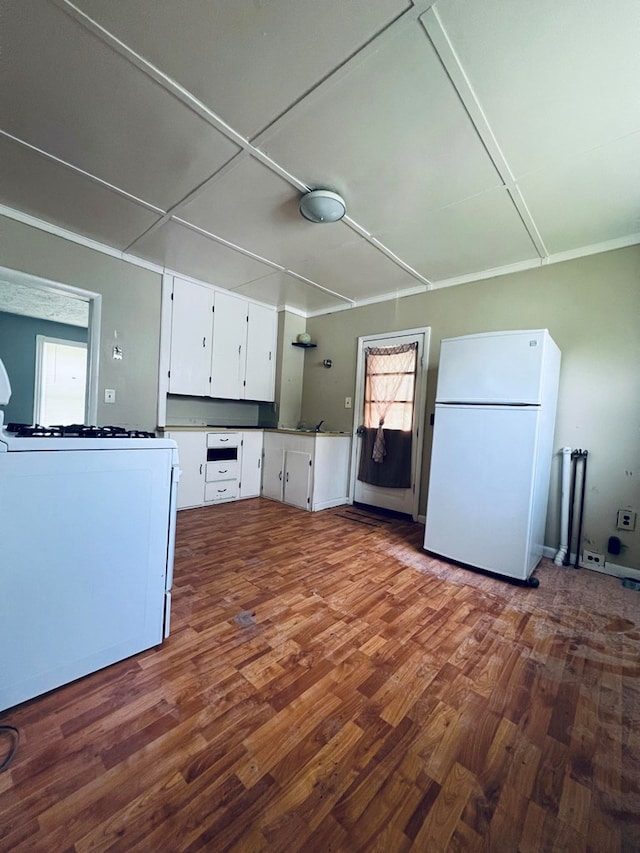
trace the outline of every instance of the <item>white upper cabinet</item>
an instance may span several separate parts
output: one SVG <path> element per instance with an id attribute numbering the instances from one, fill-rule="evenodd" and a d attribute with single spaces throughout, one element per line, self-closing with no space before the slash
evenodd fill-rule
<path id="1" fill-rule="evenodd" d="M 269 401 L 274 399 L 275 367 L 275 345 L 277 332 L 276 323 L 276 313 L 267 307 L 252 303 L 248 303 L 248 310 L 246 364 L 246 380 L 244 388 L 244 397 L 249 400 L 258 400 Z"/>
<path id="2" fill-rule="evenodd" d="M 212 346 L 212 312 L 214 291 L 210 288 L 174 277 L 172 299 L 169 393 L 203 396 L 209 395 L 209 382 Z"/>
<path id="3" fill-rule="evenodd" d="M 277 326 L 275 310 L 249 301 L 226 291 L 175 277 L 171 291 L 169 366 L 167 393 L 238 400 L 273 401 L 275 385 L 275 355 Z"/>
<path id="4" fill-rule="evenodd" d="M 270 401 L 274 399 L 276 323 L 276 315 L 274 310 L 217 290 L 214 302 L 214 325 L 211 370 L 211 396 L 218 398 Z"/>
<path id="5" fill-rule="evenodd" d="M 210 396 L 218 398 L 243 399 L 247 357 L 247 327 L 248 301 L 217 290 L 214 299 L 213 342 L 211 357 L 211 385 Z"/>

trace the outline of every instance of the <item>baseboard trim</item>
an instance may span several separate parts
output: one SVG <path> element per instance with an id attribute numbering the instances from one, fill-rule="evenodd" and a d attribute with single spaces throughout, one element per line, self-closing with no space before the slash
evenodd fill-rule
<path id="1" fill-rule="evenodd" d="M 621 578 L 629 577 L 640 581 L 640 569 L 632 567 L 622 566 L 605 560 L 604 566 L 579 566 L 586 570 Z M 552 560 L 554 559 L 557 549 L 546 546 L 543 549 L 543 556 Z M 573 567 L 576 558 L 576 554 L 570 554 L 570 567 Z"/>

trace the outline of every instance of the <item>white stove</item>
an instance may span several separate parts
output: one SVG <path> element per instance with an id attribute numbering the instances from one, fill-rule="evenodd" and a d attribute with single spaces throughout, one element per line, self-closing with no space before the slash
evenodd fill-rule
<path id="1" fill-rule="evenodd" d="M 155 433 L 138 430 L 130 430 L 117 426 L 108 426 L 98 427 L 74 424 L 68 425 L 41 426 L 18 423 L 2 424 L 2 414 L 0 411 L 0 451 L 32 451 L 45 450 L 50 451 L 73 450 L 102 450 L 171 447 L 175 446 L 168 439 L 156 439 Z M 147 445 L 150 439 L 154 441 L 154 445 Z"/>
<path id="2" fill-rule="evenodd" d="M 174 558 L 177 484 L 180 475 L 175 441 L 117 427 L 88 427 L 81 425 L 46 427 L 5 423 L 0 407 L 0 646 L 6 653 L 0 656 L 0 711 L 159 644 L 168 636 Z M 7 405 L 11 394 L 9 379 L 0 359 L 0 406 Z"/>

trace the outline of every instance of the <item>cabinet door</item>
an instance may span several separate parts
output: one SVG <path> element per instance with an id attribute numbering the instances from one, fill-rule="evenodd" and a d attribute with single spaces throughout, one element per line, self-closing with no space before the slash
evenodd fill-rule
<path id="1" fill-rule="evenodd" d="M 168 437 L 174 439 L 178 444 L 179 465 L 181 472 L 177 494 L 177 509 L 202 505 L 205 498 L 205 472 L 207 456 L 205 432 L 181 432 L 168 433 Z"/>
<path id="2" fill-rule="evenodd" d="M 299 451 L 285 450 L 284 503 L 285 502 L 304 509 L 310 509 L 311 460 L 311 454 Z"/>
<path id="3" fill-rule="evenodd" d="M 284 453 L 280 436 L 272 433 L 265 433 L 264 438 L 262 472 L 262 488 L 261 492 L 263 496 L 275 500 L 282 501 L 283 493 L 284 459 Z"/>
<path id="4" fill-rule="evenodd" d="M 274 401 L 275 367 L 276 313 L 272 309 L 249 302 L 248 306 L 246 380 L 244 388 L 244 398 L 251 400 Z"/>
<path id="5" fill-rule="evenodd" d="M 261 491 L 263 435 L 260 430 L 243 432 L 242 442 L 240 476 L 240 498 L 247 497 L 259 496 Z"/>
<path id="6" fill-rule="evenodd" d="M 209 379 L 210 375 L 213 293 L 212 289 L 176 278 L 173 283 L 170 361 L 169 393 L 203 396 L 209 395 Z"/>
<path id="7" fill-rule="evenodd" d="M 244 399 L 244 383 L 246 360 L 247 314 L 248 301 L 216 290 L 214 302 L 213 342 L 211 353 L 211 380 L 210 393 L 212 397 L 231 399 Z"/>

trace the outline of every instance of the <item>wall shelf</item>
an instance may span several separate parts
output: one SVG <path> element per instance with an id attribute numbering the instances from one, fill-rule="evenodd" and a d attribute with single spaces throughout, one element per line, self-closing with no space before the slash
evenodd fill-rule
<path id="1" fill-rule="evenodd" d="M 317 347 L 317 344 L 313 343 L 304 343 L 296 341 L 292 342 L 292 347 L 293 346 L 305 349 L 313 348 Z"/>

